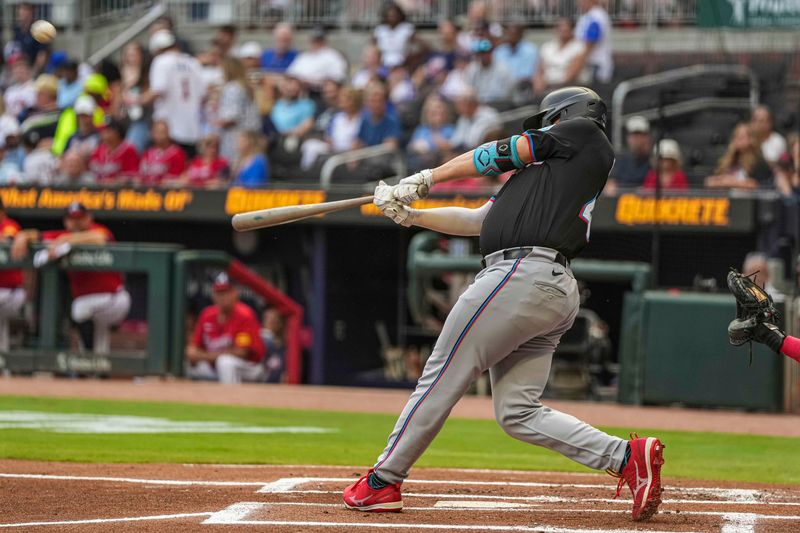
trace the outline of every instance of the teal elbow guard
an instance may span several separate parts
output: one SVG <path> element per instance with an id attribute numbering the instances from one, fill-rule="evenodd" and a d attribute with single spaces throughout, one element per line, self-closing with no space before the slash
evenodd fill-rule
<path id="1" fill-rule="evenodd" d="M 473 157 L 473 163 L 476 169 L 481 175 L 494 177 L 511 170 L 524 168 L 525 164 L 520 159 L 516 147 L 516 141 L 520 135 L 515 135 L 509 138 L 485 143 L 474 150 Z"/>

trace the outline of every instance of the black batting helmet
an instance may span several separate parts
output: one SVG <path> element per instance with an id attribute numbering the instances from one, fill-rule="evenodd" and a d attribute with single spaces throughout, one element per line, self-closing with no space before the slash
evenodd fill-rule
<path id="1" fill-rule="evenodd" d="M 592 120 L 605 130 L 607 108 L 605 104 L 597 93 L 589 88 L 575 86 L 558 89 L 545 96 L 540 105 L 540 112 L 526 119 L 523 124 L 524 130 L 537 129 L 554 124 L 554 119 L 559 118 L 563 121 L 578 117 L 584 117 Z"/>

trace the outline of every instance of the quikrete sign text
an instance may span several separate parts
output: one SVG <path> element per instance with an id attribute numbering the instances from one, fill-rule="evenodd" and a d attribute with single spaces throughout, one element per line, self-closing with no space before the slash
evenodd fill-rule
<path id="1" fill-rule="evenodd" d="M 703 227 L 712 226 L 725 227 L 730 224 L 730 199 L 723 197 L 670 197 L 657 199 L 652 197 L 642 197 L 630 194 L 625 194 L 618 197 L 614 218 L 617 223 L 628 226 L 657 224 L 677 226 L 696 226 Z"/>

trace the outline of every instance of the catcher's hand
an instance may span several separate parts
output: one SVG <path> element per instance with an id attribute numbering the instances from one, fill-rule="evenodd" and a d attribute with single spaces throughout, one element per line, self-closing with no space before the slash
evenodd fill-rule
<path id="1" fill-rule="evenodd" d="M 729 339 L 731 344 L 738 346 L 754 340 L 768 345 L 776 351 L 781 347 L 779 343 L 776 350 L 773 346 L 772 337 L 777 337 L 776 331 L 782 333 L 776 324 L 779 316 L 770 295 L 753 281 L 752 276 L 746 276 L 732 268 L 727 277 L 727 284 L 736 299 L 736 318 L 730 322 L 728 329 Z"/>

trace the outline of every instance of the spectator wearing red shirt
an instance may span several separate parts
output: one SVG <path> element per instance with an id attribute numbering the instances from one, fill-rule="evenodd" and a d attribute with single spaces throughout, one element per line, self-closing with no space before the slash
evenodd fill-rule
<path id="1" fill-rule="evenodd" d="M 84 348 L 97 354 L 108 354 L 110 350 L 110 328 L 122 322 L 127 317 L 131 304 L 131 298 L 124 285 L 124 279 L 121 273 L 109 271 L 81 271 L 69 270 L 67 274 L 72 295 L 71 316 L 77 325 Z M 30 243 L 42 242 L 48 244 L 46 248 L 34 254 L 33 261 L 35 268 L 69 254 L 73 246 L 103 246 L 116 240 L 108 228 L 95 222 L 91 213 L 80 202 L 73 202 L 68 207 L 63 218 L 64 230 L 41 231 L 34 229 L 21 230 L 16 236 L 11 250 L 13 258 L 19 260 L 27 256 Z"/>
<path id="2" fill-rule="evenodd" d="M 26 299 L 26 294 L 23 285 L 24 280 L 22 270 L 16 269 L 0 269 L 0 353 L 7 353 L 10 347 L 9 328 L 9 320 L 18 315 Z M 7 216 L 4 206 L 0 198 L 0 241 L 10 243 L 21 229 L 18 223 Z"/>
<path id="3" fill-rule="evenodd" d="M 89 168 L 96 176 L 98 184 L 124 184 L 136 176 L 139 170 L 139 157 L 134 146 L 125 140 L 126 128 L 122 122 L 111 118 L 100 131 L 100 144 L 91 156 Z"/>
<path id="4" fill-rule="evenodd" d="M 142 185 L 149 186 L 173 185 L 178 184 L 180 179 L 186 168 L 186 154 L 184 150 L 170 139 L 169 128 L 167 121 L 155 120 L 151 127 L 152 146 L 145 151 L 140 162 L 138 182 Z"/>
<path id="5" fill-rule="evenodd" d="M 212 134 L 205 137 L 201 144 L 201 154 L 194 158 L 189 166 L 186 173 L 186 177 L 188 181 L 187 185 L 196 188 L 218 188 L 226 185 L 230 176 L 230 169 L 228 161 L 219 156 L 219 136 Z"/>
<path id="6" fill-rule="evenodd" d="M 246 381 L 255 382 L 264 380 L 265 370 L 262 361 L 265 354 L 264 344 L 260 336 L 260 325 L 253 310 L 245 304 L 239 301 L 239 293 L 231 283 L 227 274 L 223 272 L 218 275 L 214 281 L 212 298 L 215 304 L 204 309 L 198 318 L 193 335 L 186 349 L 187 364 L 186 369 L 187 376 L 194 379 L 212 379 L 228 384 Z"/>
<path id="7" fill-rule="evenodd" d="M 679 144 L 674 139 L 662 139 L 658 145 L 658 159 L 656 163 L 658 170 L 662 190 L 689 190 L 688 178 L 682 169 L 682 158 Z M 650 169 L 646 175 L 645 179 L 642 186 L 643 190 L 655 190 L 656 186 L 656 170 Z"/>

